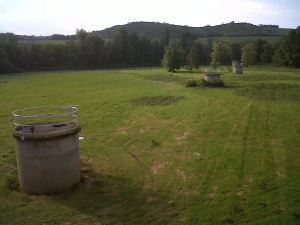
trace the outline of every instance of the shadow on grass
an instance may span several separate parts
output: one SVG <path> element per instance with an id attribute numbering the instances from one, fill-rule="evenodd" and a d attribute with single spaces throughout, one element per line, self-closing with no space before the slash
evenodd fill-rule
<path id="1" fill-rule="evenodd" d="M 128 224 L 164 224 L 173 220 L 167 212 L 165 216 L 160 212 L 162 205 L 162 199 L 158 199 L 153 196 L 153 190 L 145 185 L 143 180 L 134 180 L 127 177 L 125 172 L 120 172 L 118 176 L 114 176 L 107 174 L 101 174 L 94 171 L 92 167 L 86 168 L 83 166 L 80 185 L 72 190 L 62 192 L 57 194 L 51 195 L 52 200 L 73 210 L 80 212 L 76 221 L 68 221 L 72 223 L 80 221 L 81 215 L 88 215 L 87 224 L 97 222 L 101 224 Z M 167 210 L 165 207 L 164 209 L 165 213 Z"/>

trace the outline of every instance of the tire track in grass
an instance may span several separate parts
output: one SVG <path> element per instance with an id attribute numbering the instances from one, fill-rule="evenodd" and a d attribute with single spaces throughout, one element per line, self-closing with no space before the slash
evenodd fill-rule
<path id="1" fill-rule="evenodd" d="M 230 128 L 230 132 L 228 136 L 227 140 L 233 139 L 234 135 L 235 130 L 236 132 L 237 127 L 241 120 L 245 117 L 245 113 L 252 104 L 253 102 L 253 97 L 252 99 L 248 101 L 242 109 L 243 110 L 240 110 L 238 115 L 237 115 L 234 123 L 231 129 Z M 227 150 L 229 150 L 229 145 L 230 145 L 229 143 L 231 142 L 227 141 L 227 144 L 226 144 L 224 149 Z"/>
<path id="2" fill-rule="evenodd" d="M 253 113 L 251 107 L 253 103 L 253 99 L 250 99 L 239 112 L 231 128 L 224 147 L 224 150 L 227 151 L 234 149 L 233 145 L 237 143 L 236 135 L 237 129 L 241 127 L 241 124 L 245 121 L 246 121 L 246 125 L 244 131 L 243 129 L 242 146 L 240 157 L 240 158 L 237 175 L 239 182 L 239 186 L 240 186 L 239 190 L 243 190 L 242 184 L 244 179 L 245 173 L 246 154 L 248 147 L 249 135 L 250 125 L 251 127 Z M 240 193 L 242 192 L 238 191 L 236 192 Z M 249 113 L 245 113 L 248 112 L 249 110 Z"/>
<path id="3" fill-rule="evenodd" d="M 272 124 L 275 121 L 272 121 L 270 109 L 270 106 L 267 102 L 265 106 L 266 108 L 264 126 L 265 126 L 264 133 L 263 151 L 265 152 L 262 162 L 262 166 L 261 168 L 265 173 L 263 178 L 259 185 L 260 189 L 269 193 L 272 192 L 274 196 L 280 196 L 277 198 L 278 202 L 271 199 L 267 199 L 268 201 L 272 201 L 270 207 L 277 208 L 276 212 L 272 211 L 269 211 L 268 216 L 272 217 L 277 216 L 281 224 L 287 224 L 283 221 L 287 217 L 278 216 L 285 211 L 285 200 L 283 194 L 282 196 L 282 191 L 279 186 L 276 172 L 279 169 L 275 159 L 275 155 L 274 151 L 275 151 L 273 143 L 274 143 L 274 138 L 272 134 Z"/>
<path id="4" fill-rule="evenodd" d="M 216 111 L 212 108 L 209 109 L 213 112 L 210 116 L 210 113 L 206 114 L 205 122 L 208 123 L 209 131 L 208 135 L 207 140 L 212 142 L 205 142 L 201 147 L 201 152 L 197 152 L 198 157 L 202 161 L 195 161 L 197 170 L 193 170 L 198 173 L 194 175 L 194 181 L 191 185 L 191 191 L 190 196 L 193 196 L 193 200 L 189 204 L 195 205 L 199 205 L 201 211 L 203 210 L 205 212 L 206 207 L 214 207 L 219 208 L 215 204 L 219 197 L 224 198 L 228 193 L 224 193 L 225 196 L 219 196 L 224 192 L 221 192 L 223 184 L 222 182 L 224 178 L 224 160 L 223 153 L 220 154 L 221 149 L 225 149 L 222 147 L 223 137 L 216 135 L 224 128 L 223 121 L 226 125 L 228 114 L 232 112 L 240 111 L 240 102 L 243 101 L 243 97 L 231 103 L 230 100 L 222 101 L 223 99 L 218 103 L 219 109 Z M 239 116 L 241 119 L 243 113 L 252 103 L 247 102 Z M 214 223 L 218 221 L 219 216 L 216 215 Z M 237 123 L 240 121 L 236 121 L 234 127 L 237 127 Z M 229 143 L 226 143 L 227 147 L 229 146 Z M 215 107 L 213 103 L 211 107 Z M 224 213 L 230 213 L 225 211 L 224 211 Z M 200 205 L 203 205 L 203 208 Z M 219 183 L 221 180 L 221 184 Z"/>
<path id="5" fill-rule="evenodd" d="M 244 212 L 243 205 L 244 200 L 243 194 L 245 190 L 246 185 L 243 185 L 245 175 L 245 171 L 246 155 L 247 154 L 249 137 L 253 114 L 251 107 L 253 103 L 253 99 L 251 99 L 245 103 L 241 110 L 236 110 L 243 98 L 239 98 L 241 99 L 235 104 L 235 108 L 234 112 L 239 112 L 235 116 L 235 118 L 228 135 L 226 139 L 226 143 L 223 149 L 228 152 L 226 154 L 231 158 L 226 159 L 230 161 L 225 163 L 230 167 L 235 168 L 236 172 L 233 172 L 233 177 L 230 173 L 230 169 L 229 170 L 230 180 L 235 180 L 235 174 L 238 181 L 236 185 L 240 187 L 235 190 L 236 186 L 231 186 L 224 194 L 230 195 L 233 193 L 235 193 L 237 197 L 232 200 L 228 209 L 223 212 L 228 213 L 228 218 L 224 220 L 232 223 L 237 222 L 238 214 Z M 217 184 L 207 198 L 213 199 L 215 196 L 218 188 Z M 237 159 L 237 163 L 233 164 L 231 163 Z M 236 132 L 244 132 L 238 135 L 237 136 Z M 237 148 L 236 144 L 241 145 L 241 150 L 240 147 Z M 235 138 L 239 136 L 239 139 Z M 223 185 L 223 183 L 220 184 Z"/>
<path id="6" fill-rule="evenodd" d="M 207 160 L 203 160 L 201 161 L 202 167 L 201 172 L 202 174 L 199 183 L 202 190 L 208 187 L 209 183 L 212 179 L 212 174 L 216 174 L 218 173 L 218 169 L 220 169 L 219 163 L 220 157 L 217 152 L 213 151 L 208 152 L 210 153 L 204 153 L 206 152 L 208 147 L 205 147 L 200 153 L 201 157 L 207 155 L 211 158 L 207 158 Z M 252 100 L 248 102 L 247 103 L 240 112 L 236 119 L 231 132 L 228 138 L 226 138 L 227 142 L 224 148 L 225 150 L 229 150 L 230 149 L 229 144 L 230 146 L 230 141 L 229 143 L 228 139 L 233 139 L 233 134 L 236 128 L 238 123 L 243 116 L 245 111 L 249 108 L 252 103 Z M 220 116 L 225 113 L 222 111 L 218 111 L 218 113 L 214 114 L 214 117 L 206 119 L 207 120 L 211 120 L 215 123 L 211 123 L 210 130 L 215 130 L 219 129 L 219 122 L 217 121 Z M 233 108 L 237 107 L 239 103 L 242 99 L 239 100 L 234 102 L 231 106 Z M 215 184 L 212 184 L 213 187 L 215 192 L 217 189 Z M 205 122 L 204 120 L 202 123 Z M 217 141 L 219 141 L 218 138 Z"/>
<path id="7" fill-rule="evenodd" d="M 127 147 L 131 145 L 133 143 L 129 141 L 128 143 L 122 144 L 122 147 L 125 152 L 129 154 L 129 156 L 135 160 L 143 172 L 142 178 L 142 182 L 140 192 L 141 192 L 141 196 L 143 195 L 142 192 L 146 190 L 147 190 L 147 197 L 143 203 L 140 202 L 140 206 L 144 205 L 149 201 L 153 201 L 151 200 L 155 199 L 155 181 L 153 171 L 149 168 L 147 166 L 138 156 L 130 151 L 129 151 Z M 147 180 L 150 179 L 150 184 L 147 183 Z"/>
<path id="8" fill-rule="evenodd" d="M 255 184 L 258 192 L 261 196 L 261 198 L 252 203 L 260 205 L 264 207 L 269 207 L 264 210 L 258 209 L 257 213 L 259 218 L 268 218 L 270 219 L 278 217 L 279 218 L 281 213 L 277 210 L 274 210 L 276 207 L 281 210 L 285 210 L 278 205 L 283 205 L 285 201 L 277 182 L 276 176 L 276 172 L 279 166 L 276 162 L 274 153 L 276 146 L 274 142 L 274 138 L 275 138 L 272 134 L 272 117 L 269 104 L 267 102 L 264 106 L 264 112 L 260 115 L 264 117 L 261 121 L 263 126 L 262 135 L 259 140 L 262 140 L 262 145 L 263 149 L 252 150 L 260 152 L 253 153 L 261 157 L 257 160 L 257 167 L 255 169 L 256 176 L 255 179 L 256 180 Z M 239 206 L 243 207 L 244 204 L 242 196 L 245 189 L 243 189 L 249 185 L 246 184 L 242 185 L 245 181 L 245 165 L 249 162 L 246 157 L 249 147 L 249 138 L 251 126 L 255 120 L 254 117 L 254 109 L 250 107 L 244 132 L 243 136 L 242 145 L 242 149 L 239 168 L 238 174 L 240 189 L 237 193 L 241 198 L 236 199 L 234 203 L 234 207 Z M 281 196 L 278 198 L 279 202 L 275 201 L 269 197 L 270 193 L 274 196 Z M 263 221 L 265 219 L 253 219 L 253 222 Z M 284 217 L 281 217 L 280 220 L 283 225 L 284 223 Z M 250 183 L 252 182 L 250 179 Z M 274 208 L 273 210 L 270 208 Z"/>
<path id="9" fill-rule="evenodd" d="M 245 111 L 245 110 L 249 108 L 249 113 L 247 117 L 245 117 L 245 119 L 247 118 L 247 124 L 246 124 L 244 133 L 242 143 L 242 148 L 239 172 L 238 177 L 240 181 L 241 184 L 244 178 L 245 172 L 245 161 L 246 156 L 245 156 L 248 149 L 249 133 L 250 126 L 252 122 L 253 111 L 250 106 L 252 105 L 253 100 L 251 100 L 250 103 L 248 103 L 244 109 L 243 114 Z"/>

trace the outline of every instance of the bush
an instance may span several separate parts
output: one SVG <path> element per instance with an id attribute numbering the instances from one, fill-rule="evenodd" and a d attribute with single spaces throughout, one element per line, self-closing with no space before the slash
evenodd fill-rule
<path id="1" fill-rule="evenodd" d="M 197 81 L 193 80 L 189 80 L 186 85 L 186 87 L 197 87 L 198 85 Z"/>
<path id="2" fill-rule="evenodd" d="M 203 77 L 201 81 L 201 86 L 208 87 L 225 87 L 225 85 L 223 81 L 221 79 L 221 81 L 217 83 L 213 83 L 206 81 Z"/>

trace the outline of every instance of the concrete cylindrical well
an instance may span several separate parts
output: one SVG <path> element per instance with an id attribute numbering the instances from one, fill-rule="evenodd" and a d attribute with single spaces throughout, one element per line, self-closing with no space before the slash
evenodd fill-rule
<path id="1" fill-rule="evenodd" d="M 243 65 L 234 65 L 233 68 L 233 73 L 236 74 L 243 74 Z"/>
<path id="2" fill-rule="evenodd" d="M 53 107 L 37 107 L 18 110 L 13 112 L 13 135 L 16 141 L 16 149 L 20 187 L 22 191 L 32 194 L 44 194 L 56 192 L 71 188 L 80 182 L 79 133 L 81 129 L 78 123 L 78 110 L 77 106 L 55 106 Z"/>
<path id="3" fill-rule="evenodd" d="M 210 83 L 217 83 L 221 82 L 220 75 L 221 77 L 221 73 L 220 70 L 215 70 L 217 69 L 211 70 L 207 70 L 207 68 L 204 72 L 204 80 Z"/>
<path id="4" fill-rule="evenodd" d="M 235 61 L 232 62 L 233 72 L 235 74 L 243 74 L 243 63 L 239 63 L 241 62 L 235 60 Z"/>

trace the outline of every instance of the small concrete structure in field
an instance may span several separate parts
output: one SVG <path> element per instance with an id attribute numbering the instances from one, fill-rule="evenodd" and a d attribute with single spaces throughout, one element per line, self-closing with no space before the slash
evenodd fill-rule
<path id="1" fill-rule="evenodd" d="M 219 69 L 214 69 L 208 70 L 210 69 L 205 69 L 204 72 L 204 77 L 205 81 L 206 81 L 210 83 L 218 83 L 222 80 L 220 80 L 220 76 L 222 75 Z"/>
<path id="2" fill-rule="evenodd" d="M 233 73 L 236 74 L 243 74 L 243 63 L 238 62 L 240 61 L 234 60 L 232 62 Z"/>
<path id="3" fill-rule="evenodd" d="M 57 192 L 63 190 L 69 189 L 76 185 L 80 182 L 80 170 L 79 145 L 79 132 L 81 128 L 79 125 L 78 110 L 77 106 L 47 106 L 43 107 L 37 107 L 21 109 L 12 112 L 13 130 L 12 134 L 16 141 L 16 149 L 20 189 L 25 192 L 31 194 L 45 194 Z"/>

